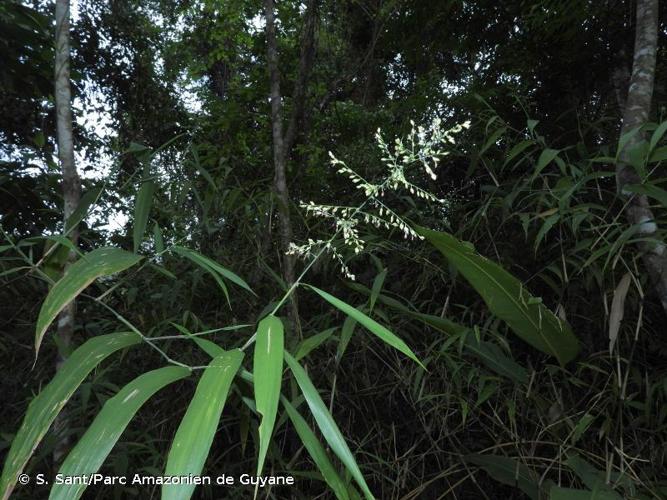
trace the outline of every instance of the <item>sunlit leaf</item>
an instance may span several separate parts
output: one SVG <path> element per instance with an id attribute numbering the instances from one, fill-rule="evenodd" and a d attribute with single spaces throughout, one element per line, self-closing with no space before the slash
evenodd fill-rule
<path id="1" fill-rule="evenodd" d="M 188 376 L 191 372 L 186 368 L 174 366 L 169 366 L 144 373 L 126 385 L 113 397 L 107 401 L 83 436 L 68 455 L 58 472 L 64 476 L 73 477 L 80 477 L 92 474 L 97 472 L 129 423 L 141 406 L 151 397 L 162 388 L 171 383 Z M 85 484 L 56 484 L 51 489 L 49 500 L 71 500 L 80 498 L 86 488 Z"/>
<path id="2" fill-rule="evenodd" d="M 41 307 L 36 327 L 35 349 L 37 353 L 44 335 L 47 329 L 56 317 L 65 307 L 70 302 L 98 277 L 110 275 L 126 269 L 140 261 L 142 257 L 113 247 L 95 249 L 70 266 L 64 275 L 51 289 Z"/>
<path id="3" fill-rule="evenodd" d="M 275 423 L 280 394 L 283 366 L 284 338 L 284 330 L 282 322 L 279 318 L 269 315 L 262 319 L 258 325 L 253 362 L 255 403 L 257 412 L 261 415 L 261 423 L 259 427 L 259 439 L 260 443 L 257 470 L 257 475 L 261 474 Z"/>
<path id="4" fill-rule="evenodd" d="M 141 342 L 141 337 L 130 331 L 99 336 L 90 339 L 72 353 L 56 373 L 54 377 L 30 404 L 23 420 L 22 424 L 13 441 L 4 463 L 3 471 L 0 480 L 0 498 L 7 499 L 16 483 L 18 474 L 22 471 L 28 460 L 56 417 L 82 382 L 91 371 L 110 355 L 119 350 Z"/>
<path id="5" fill-rule="evenodd" d="M 239 350 L 232 350 L 215 357 L 204 371 L 194 395 L 178 428 L 168 455 L 165 476 L 200 475 L 212 444 L 229 390 L 243 358 L 243 352 Z M 190 498 L 196 485 L 192 484 L 184 484 L 168 485 L 162 486 L 162 500 L 181 500 Z"/>

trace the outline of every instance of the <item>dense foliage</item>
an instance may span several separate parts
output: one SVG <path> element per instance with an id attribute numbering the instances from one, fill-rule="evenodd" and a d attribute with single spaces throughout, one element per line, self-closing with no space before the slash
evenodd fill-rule
<path id="1" fill-rule="evenodd" d="M 228 498 L 451 498 L 667 498 L 667 340 L 658 277 L 645 257 L 664 248 L 667 207 L 664 167 L 667 158 L 665 8 L 660 4 L 653 107 L 640 129 L 621 133 L 638 24 L 633 0 L 506 1 L 320 0 L 276 2 L 273 35 L 266 15 L 270 0 L 81 0 L 72 3 L 71 62 L 76 166 L 82 178 L 82 195 L 75 213 L 65 221 L 53 84 L 54 10 L 50 2 L 0 2 L 0 231 L 0 344 L 3 405 L 0 409 L 1 494 L 19 498 Z M 98 472 L 110 475 L 293 475 L 295 486 L 63 486 L 38 485 L 34 476 Z M 73 338 L 64 342 L 57 333 L 65 304 L 77 299 Z M 641 196 L 655 217 L 636 222 L 627 212 Z M 619 185 L 620 166 L 629 165 L 637 180 Z M 31 475 L 30 485 L 15 484 L 20 472 Z M 279 63 L 272 70 L 271 43 Z"/>

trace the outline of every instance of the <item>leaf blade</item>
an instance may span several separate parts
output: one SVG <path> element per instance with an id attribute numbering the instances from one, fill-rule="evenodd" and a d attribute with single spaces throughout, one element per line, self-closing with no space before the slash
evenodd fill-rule
<path id="1" fill-rule="evenodd" d="M 117 248 L 109 247 L 103 247 L 92 251 L 86 254 L 79 260 L 70 266 L 66 273 L 51 289 L 41 307 L 36 326 L 35 351 L 38 353 L 44 334 L 57 315 L 78 295 L 97 278 L 113 274 L 124 270 L 134 265 L 143 258 Z"/>
<path id="2" fill-rule="evenodd" d="M 190 375 L 190 370 L 184 367 L 168 366 L 142 374 L 126 385 L 113 397 L 106 401 L 102 409 L 88 429 L 66 458 L 57 473 L 67 476 L 82 476 L 92 474 L 97 472 L 129 423 L 141 406 L 158 391 L 167 385 Z M 55 483 L 50 492 L 49 500 L 67 500 L 80 498 L 87 485 L 79 483 L 71 484 Z"/>
<path id="3" fill-rule="evenodd" d="M 358 466 L 348 446 L 343 437 L 341 432 L 306 372 L 300 364 L 286 351 L 284 353 L 285 359 L 301 390 L 320 430 L 325 439 L 331 448 L 350 472 L 368 500 L 374 498 L 368 487 Z"/>
<path id="4" fill-rule="evenodd" d="M 281 400 L 295 429 L 306 449 L 315 463 L 327 483 L 331 488 L 338 499 L 347 500 L 349 496 L 345 488 L 345 485 L 329 459 L 325 450 L 305 420 L 286 398 L 282 397 Z"/>
<path id="5" fill-rule="evenodd" d="M 260 443 L 257 470 L 257 476 L 261 475 L 268 448 L 275 423 L 281 388 L 283 365 L 284 337 L 284 329 L 282 321 L 275 316 L 269 315 L 262 319 L 258 325 L 253 364 L 255 401 L 257 410 L 262 416 L 259 428 L 259 439 Z"/>
<path id="6" fill-rule="evenodd" d="M 417 363 L 423 368 L 426 369 L 425 367 L 403 340 L 402 340 L 386 328 L 360 311 L 330 294 L 311 285 L 306 285 L 332 305 L 351 317 L 366 328 L 372 333 L 388 344 L 401 352 Z"/>
<path id="7" fill-rule="evenodd" d="M 4 464 L 0 484 L 0 496 L 3 500 L 8 498 L 16 483 L 16 478 L 25 466 L 28 460 L 58 414 L 87 375 L 108 356 L 121 349 L 139 343 L 142 339 L 132 332 L 121 332 L 91 338 L 71 354 L 51 381 L 29 405 L 21 426 L 14 439 Z"/>
<path id="8" fill-rule="evenodd" d="M 466 279 L 481 296 L 493 313 L 507 323 L 518 336 L 534 347 L 555 357 L 562 364 L 569 362 L 579 353 L 579 343 L 567 323 L 557 317 L 539 301 L 533 298 L 520 281 L 497 264 L 483 257 L 448 233 L 429 230 L 418 226 L 415 231 L 429 240 Z"/>
<path id="9" fill-rule="evenodd" d="M 156 183 L 153 181 L 145 181 L 142 184 L 136 197 L 134 214 L 133 237 L 133 249 L 134 253 L 137 253 L 143 240 L 147 225 L 153 198 L 156 188 Z"/>
<path id="10" fill-rule="evenodd" d="M 204 371 L 193 397 L 175 435 L 168 457 L 165 472 L 165 476 L 200 475 L 212 444 L 214 437 L 229 390 L 243 358 L 243 352 L 237 349 L 215 357 Z M 194 484 L 165 485 L 162 488 L 162 500 L 189 499 L 195 488 Z"/>

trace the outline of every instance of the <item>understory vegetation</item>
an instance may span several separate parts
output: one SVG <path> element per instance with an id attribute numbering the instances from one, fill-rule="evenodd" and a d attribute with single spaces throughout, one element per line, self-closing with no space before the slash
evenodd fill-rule
<path id="1" fill-rule="evenodd" d="M 0 313 L 0 461 L 0 498 L 108 498 L 569 499 L 667 499 L 667 228 L 665 10 L 657 0 L 480 1 L 346 0 L 223 0 L 11 1 L 0 3 Z M 131 484 L 135 474 L 145 477 L 202 476 L 235 478 L 235 484 Z M 57 484 L 56 475 L 79 476 L 128 477 L 127 484 Z M 294 484 L 244 479 L 291 477 Z"/>

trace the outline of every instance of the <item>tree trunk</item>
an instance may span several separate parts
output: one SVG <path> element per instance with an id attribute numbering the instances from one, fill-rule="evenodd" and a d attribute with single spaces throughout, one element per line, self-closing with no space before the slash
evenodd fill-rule
<path id="1" fill-rule="evenodd" d="M 62 170 L 62 184 L 64 204 L 64 224 L 69 219 L 79 203 L 81 186 L 74 159 L 70 79 L 70 42 L 69 38 L 70 20 L 70 9 L 69 0 L 56 0 L 56 26 L 55 75 L 54 73 L 58 156 Z M 75 305 L 74 301 L 67 305 L 59 315 L 57 327 L 57 335 L 61 345 L 57 365 L 58 369 L 64 361 L 64 351 L 70 343 L 74 328 L 75 312 Z M 54 450 L 54 459 L 57 463 L 62 456 L 67 444 L 64 439 Z M 78 239 L 78 232 L 77 227 L 69 228 L 69 236 L 75 245 Z M 56 422 L 60 433 L 67 426 L 64 418 Z M 74 253 L 70 251 L 70 261 L 76 257 Z"/>
<path id="2" fill-rule="evenodd" d="M 656 63 L 658 20 L 658 0 L 637 0 L 636 19 L 636 31 L 633 64 L 627 95 L 624 105 L 621 137 L 646 123 L 650 113 Z M 629 162 L 630 150 L 645 139 L 637 132 L 627 143 L 620 153 L 616 171 L 617 185 L 619 192 L 630 197 L 626 212 L 629 222 L 639 226 L 639 232 L 645 237 L 653 237 L 657 231 L 657 226 L 646 196 L 633 194 L 624 189 L 625 185 L 640 183 L 641 178 Z M 664 243 L 642 242 L 640 247 L 644 264 L 652 278 L 664 310 L 667 312 L 667 257 Z"/>
<path id="3" fill-rule="evenodd" d="M 294 256 L 286 254 L 293 235 L 289 204 L 290 201 L 286 173 L 286 167 L 289 156 L 296 139 L 298 122 L 303 115 L 306 97 L 306 84 L 312 65 L 314 50 L 314 36 L 316 21 L 317 0 L 309 0 L 306 12 L 298 75 L 293 96 L 293 107 L 286 133 L 283 132 L 283 111 L 280 87 L 280 72 L 278 68 L 278 56 L 274 6 L 273 0 L 265 0 L 267 51 L 267 60 L 269 73 L 274 172 L 274 190 L 276 195 L 280 229 L 280 235 L 282 255 L 283 276 L 288 287 L 295 283 L 295 261 Z M 293 328 L 298 331 L 298 308 L 295 292 L 291 297 L 291 320 Z"/>

